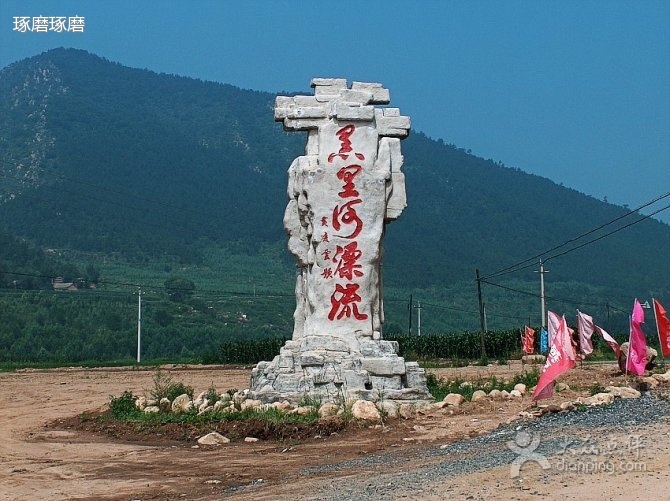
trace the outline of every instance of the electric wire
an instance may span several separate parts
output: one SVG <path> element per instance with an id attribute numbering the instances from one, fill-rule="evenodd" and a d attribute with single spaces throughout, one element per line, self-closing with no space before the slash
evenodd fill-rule
<path id="1" fill-rule="evenodd" d="M 616 222 L 633 215 L 639 215 L 638 211 L 666 198 L 670 197 L 670 192 L 667 192 L 638 207 L 599 226 L 583 233 L 547 250 L 502 269 L 482 277 L 480 277 L 480 280 L 488 279 L 523 270 L 536 265 L 536 260 L 569 244 L 573 243 L 606 227 Z M 650 214 L 641 216 L 641 218 L 614 230 L 602 236 L 558 254 L 546 258 L 544 262 L 563 255 L 583 247 L 647 219 L 660 212 L 670 208 L 670 204 L 664 207 L 655 211 Z"/>

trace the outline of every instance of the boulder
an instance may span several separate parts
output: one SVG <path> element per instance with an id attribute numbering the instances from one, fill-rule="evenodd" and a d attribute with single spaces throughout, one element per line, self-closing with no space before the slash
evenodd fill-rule
<path id="1" fill-rule="evenodd" d="M 510 398 L 515 399 L 522 399 L 523 397 L 523 392 L 522 394 L 519 390 L 513 389 L 510 393 Z"/>
<path id="2" fill-rule="evenodd" d="M 285 401 L 271 403 L 273 404 L 270 405 L 275 408 L 282 411 L 288 411 L 292 410 L 296 407 L 288 401 L 284 400 Z"/>
<path id="3" fill-rule="evenodd" d="M 245 411 L 243 410 L 250 409 L 259 409 L 263 403 L 259 400 L 243 400 L 240 405 L 240 410 Z"/>
<path id="4" fill-rule="evenodd" d="M 206 391 L 202 391 L 193 401 L 194 407 L 199 408 L 202 404 L 205 399 Z"/>
<path id="5" fill-rule="evenodd" d="M 175 398 L 172 403 L 171 408 L 172 412 L 177 413 L 187 412 L 193 408 L 193 403 L 190 398 L 188 394 L 182 394 Z"/>
<path id="6" fill-rule="evenodd" d="M 246 438 L 245 436 L 244 442 L 248 443 L 252 443 L 260 441 L 259 440 L 258 438 L 254 437 L 247 436 Z"/>
<path id="7" fill-rule="evenodd" d="M 223 410 L 225 408 L 230 406 L 230 399 L 228 402 L 224 402 L 220 400 L 214 404 L 213 409 L 212 407 L 213 412 L 219 412 Z"/>
<path id="8" fill-rule="evenodd" d="M 300 406 L 288 412 L 291 414 L 303 415 L 307 415 L 313 412 L 314 408 L 310 406 Z"/>
<path id="9" fill-rule="evenodd" d="M 653 374 L 652 377 L 657 381 L 662 384 L 665 384 L 670 383 L 670 371 L 669 369 L 666 373 L 662 374 Z"/>
<path id="10" fill-rule="evenodd" d="M 160 410 L 161 409 L 157 406 L 147 406 L 142 410 L 146 413 L 158 413 Z"/>
<path id="11" fill-rule="evenodd" d="M 640 380 L 641 385 L 645 387 L 645 391 L 649 389 L 652 389 L 658 387 L 660 383 L 658 380 L 653 377 L 641 377 Z"/>
<path id="12" fill-rule="evenodd" d="M 377 405 L 381 413 L 385 413 L 387 417 L 392 418 L 397 418 L 398 416 L 399 404 L 393 401 L 387 400 L 383 400 L 385 401 L 378 402 Z"/>
<path id="13" fill-rule="evenodd" d="M 461 405 L 465 400 L 464 396 L 460 394 L 455 393 L 451 393 L 447 395 L 446 395 L 443 400 L 447 405 L 457 407 Z"/>
<path id="14" fill-rule="evenodd" d="M 615 396 L 611 393 L 598 393 L 590 397 L 585 398 L 582 402 L 578 402 L 591 406 L 595 406 L 606 405 L 613 403 Z"/>
<path id="15" fill-rule="evenodd" d="M 620 345 L 620 350 L 618 360 L 619 369 L 625 373 L 626 371 L 626 364 L 629 347 L 629 342 L 625 342 Z M 648 346 L 646 356 L 646 363 L 645 370 L 651 370 L 654 366 L 654 362 L 657 356 L 657 351 L 654 349 Z"/>
<path id="16" fill-rule="evenodd" d="M 638 390 L 628 387 L 624 387 L 608 386 L 605 388 L 605 392 L 610 393 L 615 397 L 626 398 L 641 398 L 641 394 Z"/>
<path id="17" fill-rule="evenodd" d="M 508 400 L 510 399 L 510 395 L 508 391 L 504 390 L 503 389 L 500 393 L 502 399 L 504 400 Z"/>
<path id="18" fill-rule="evenodd" d="M 566 383 L 560 382 L 556 384 L 556 391 L 559 392 L 569 391 L 570 390 L 570 386 Z"/>
<path id="19" fill-rule="evenodd" d="M 320 406 L 318 412 L 320 418 L 331 416 L 337 414 L 339 407 L 338 405 L 332 402 L 328 402 Z"/>
<path id="20" fill-rule="evenodd" d="M 487 393 L 482 390 L 477 390 L 472 394 L 471 401 L 474 402 L 482 400 L 487 400 L 488 398 Z"/>
<path id="21" fill-rule="evenodd" d="M 496 389 L 490 391 L 488 396 L 492 399 L 495 400 L 501 400 L 503 399 L 502 395 L 500 391 Z"/>
<path id="22" fill-rule="evenodd" d="M 414 405 L 405 403 L 399 405 L 398 412 L 398 416 L 404 419 L 413 419 L 416 415 L 416 409 Z"/>
<path id="23" fill-rule="evenodd" d="M 219 445 L 229 443 L 231 440 L 217 432 L 212 432 L 199 438 L 196 442 L 200 445 Z"/>
<path id="24" fill-rule="evenodd" d="M 526 385 L 522 383 L 519 383 L 514 386 L 514 390 L 518 391 L 523 395 L 527 394 L 526 393 Z"/>
<path id="25" fill-rule="evenodd" d="M 566 402 L 562 402 L 560 405 L 561 410 L 568 411 L 576 410 L 574 409 L 576 408 L 573 402 L 567 401 Z"/>
<path id="26" fill-rule="evenodd" d="M 171 402 L 168 398 L 164 397 L 162 398 L 161 398 L 158 405 L 161 411 L 164 412 L 170 412 L 172 403 Z"/>
<path id="27" fill-rule="evenodd" d="M 363 420 L 378 421 L 381 419 L 381 415 L 373 402 L 364 400 L 357 400 L 352 407 L 352 414 L 354 418 Z"/>
<path id="28" fill-rule="evenodd" d="M 144 410 L 147 406 L 147 401 L 146 397 L 142 396 L 140 396 L 136 399 L 135 404 L 136 408 L 140 410 Z"/>
<path id="29" fill-rule="evenodd" d="M 201 405 L 201 406 L 198 411 L 198 415 L 202 415 L 206 413 L 214 411 L 213 410 L 213 406 L 210 405 L 205 407 Z"/>

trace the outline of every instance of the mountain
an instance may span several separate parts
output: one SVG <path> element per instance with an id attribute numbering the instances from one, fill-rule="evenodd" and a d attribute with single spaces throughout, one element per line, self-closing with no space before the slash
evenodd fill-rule
<path id="1" fill-rule="evenodd" d="M 306 135 L 285 132 L 273 120 L 274 95 L 222 84 L 129 68 L 81 50 L 55 49 L 0 69 L 0 218 L 2 230 L 43 249 L 68 250 L 75 256 L 114 256 L 139 268 L 166 261 L 185 268 L 205 266 L 213 249 L 224 249 L 228 256 L 257 257 L 260 271 L 268 263 L 267 249 L 276 249 L 271 258 L 290 278 L 278 284 L 260 274 L 247 279 L 259 288 L 275 286 L 290 293 L 291 258 L 286 251 L 282 220 L 286 199 L 286 171 L 292 159 L 303 152 Z M 387 230 L 385 249 L 385 286 L 400 299 L 419 289 L 442 313 L 443 324 L 456 327 L 476 309 L 475 269 L 486 275 L 543 252 L 618 217 L 628 216 L 590 236 L 597 237 L 643 216 L 494 161 L 482 159 L 455 146 L 414 131 L 403 144 L 409 208 Z M 633 297 L 669 296 L 670 263 L 659 249 L 670 248 L 670 226 L 649 218 L 624 230 L 548 262 L 547 288 L 551 306 L 573 310 L 584 303 L 601 312 L 607 303 L 627 308 Z M 536 259 L 524 271 L 489 279 L 507 289 L 484 284 L 489 313 L 516 316 L 515 326 L 537 308 L 538 281 Z M 225 275 L 214 282 L 219 289 L 231 286 Z M 406 305 L 397 305 L 398 319 Z"/>

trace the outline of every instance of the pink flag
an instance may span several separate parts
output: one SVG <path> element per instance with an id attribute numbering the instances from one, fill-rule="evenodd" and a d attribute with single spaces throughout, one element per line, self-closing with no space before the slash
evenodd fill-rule
<path id="1" fill-rule="evenodd" d="M 620 348 L 616 340 L 603 329 L 595 325 L 595 330 L 599 333 L 615 353 L 618 360 L 620 352 Z"/>
<path id="2" fill-rule="evenodd" d="M 535 330 L 528 326 L 524 326 L 524 333 L 522 336 L 522 349 L 524 354 L 534 354 L 534 340 Z"/>
<path id="3" fill-rule="evenodd" d="M 630 337 L 628 353 L 626 364 L 626 371 L 636 375 L 643 375 L 645 371 L 645 367 L 647 362 L 647 345 L 645 336 L 640 325 L 644 323 L 644 312 L 638 300 L 635 299 L 630 325 Z"/>
<path id="4" fill-rule="evenodd" d="M 653 298 L 659 341 L 663 356 L 666 357 L 670 356 L 670 321 L 667 316 L 667 312 L 660 302 Z"/>
<path id="5" fill-rule="evenodd" d="M 557 333 L 560 323 L 561 319 L 556 313 L 549 311 L 548 314 L 548 343 L 549 347 L 551 347 L 553 340 Z"/>
<path id="6" fill-rule="evenodd" d="M 592 317 L 577 310 L 577 319 L 579 335 L 580 350 L 585 355 L 590 355 L 593 351 L 593 346 L 591 338 L 595 329 L 595 325 Z"/>
<path id="7" fill-rule="evenodd" d="M 564 317 L 559 320 L 559 324 L 548 355 L 547 360 L 540 376 L 532 398 L 534 400 L 549 398 L 553 395 L 553 383 L 557 377 L 576 365 L 574 351 L 573 351 L 566 321 Z"/>

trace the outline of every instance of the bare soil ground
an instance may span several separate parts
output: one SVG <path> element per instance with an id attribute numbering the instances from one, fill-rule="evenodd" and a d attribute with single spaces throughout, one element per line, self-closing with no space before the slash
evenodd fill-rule
<path id="1" fill-rule="evenodd" d="M 203 429 L 171 427 L 146 430 L 131 429 L 123 426 L 100 427 L 81 417 L 83 412 L 92 416 L 102 411 L 111 396 L 130 390 L 139 395 L 151 390 L 155 371 L 126 368 L 100 369 L 27 370 L 0 374 L 0 499 L 218 499 L 229 496 L 252 499 L 330 498 L 338 496 L 329 486 L 364 482 L 371 475 L 399 475 L 435 464 L 439 459 L 426 452 L 439 446 L 490 433 L 500 425 L 518 419 L 518 412 L 532 408 L 529 396 L 520 401 L 466 403 L 456 410 L 440 409 L 418 415 L 414 420 L 396 420 L 370 425 L 351 425 L 342 430 L 341 423 L 331 422 L 312 428 L 295 426 L 278 434 L 256 423 L 235 423 L 236 428 L 221 430 L 236 440 L 221 447 L 194 447 Z M 646 471 L 609 473 L 545 472 L 536 463 L 524 466 L 521 477 L 510 479 L 510 465 L 456 475 L 422 486 L 400 487 L 394 497 L 497 499 L 528 499 L 543 496 L 577 499 L 587 490 L 589 499 L 632 499 L 630 488 L 645 485 L 639 494 L 656 490 L 662 498 L 670 487 L 670 425 L 666 419 L 641 432 L 653 437 L 642 452 Z M 165 367 L 175 380 L 194 387 L 197 393 L 213 385 L 219 390 L 248 387 L 250 368 L 196 367 Z M 614 363 L 579 367 L 560 379 L 572 388 L 548 402 L 560 402 L 589 394 L 590 386 L 624 385 L 626 378 L 618 374 Z M 524 369 L 518 365 L 430 370 L 441 377 L 473 380 L 487 376 L 510 377 Z M 363 466 L 354 460 L 382 455 L 395 458 L 382 465 L 373 461 Z M 244 443 L 245 435 L 261 438 L 260 442 Z M 617 430 L 601 430 L 615 439 Z M 621 430 L 621 440 L 631 433 Z"/>

